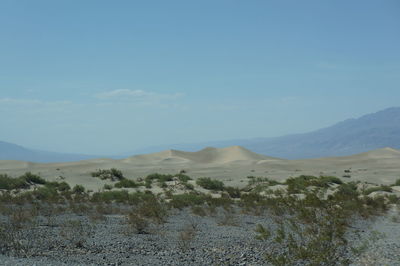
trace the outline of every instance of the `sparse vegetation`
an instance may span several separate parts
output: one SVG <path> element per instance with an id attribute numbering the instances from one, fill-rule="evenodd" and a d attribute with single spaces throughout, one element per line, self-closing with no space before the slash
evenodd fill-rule
<path id="1" fill-rule="evenodd" d="M 103 180 L 109 179 L 109 180 L 113 181 L 117 181 L 121 180 L 125 178 L 122 172 L 119 170 L 115 168 L 111 168 L 111 169 L 104 170 L 100 169 L 96 171 L 91 173 L 92 178 L 93 177 L 97 177 Z"/>
<path id="2" fill-rule="evenodd" d="M 39 242 L 33 244 L 29 241 L 39 241 L 34 238 L 26 239 L 27 232 L 37 230 L 37 216 L 46 217 L 46 225 L 59 229 L 59 235 L 70 249 L 84 249 L 88 244 L 87 240 L 94 233 L 92 224 L 106 221 L 109 214 L 118 214 L 124 218 L 127 232 L 139 234 L 162 234 L 162 229 L 170 214 L 187 208 L 198 220 L 208 216 L 221 226 L 235 226 L 240 224 L 241 213 L 256 215 L 267 215 L 269 222 L 257 224 L 255 228 L 257 241 L 264 241 L 269 244 L 265 256 L 266 262 L 276 265 L 334 265 L 333 263 L 349 263 L 346 253 L 361 250 L 345 241 L 345 236 L 354 217 L 368 218 L 386 211 L 389 203 L 398 204 L 399 198 L 394 195 L 373 198 L 364 196 L 374 191 L 391 191 L 390 186 L 382 186 L 359 192 L 357 183 L 351 182 L 345 183 L 341 179 L 330 176 L 301 176 L 289 179 L 283 184 L 267 178 L 249 177 L 249 186 L 242 190 L 238 188 L 226 186 L 221 181 L 209 178 L 199 178 L 195 184 L 214 193 L 196 191 L 190 177 L 181 173 L 176 175 L 162 174 L 153 174 L 137 181 L 124 178 L 114 179 L 115 183 L 103 185 L 104 190 L 90 194 L 82 185 L 75 185 L 72 189 L 67 182 L 48 182 L 38 176 L 28 173 L 16 179 L 5 175 L 0 175 L 0 214 L 7 217 L 0 222 L 0 253 L 18 256 L 27 256 Z M 190 251 L 198 233 L 198 228 L 187 225 L 177 232 L 177 244 L 182 252 Z M 142 192 L 130 192 L 121 188 L 137 188 L 141 186 L 151 186 L 152 181 L 166 187 L 162 193 L 155 195 L 150 191 Z M 73 219 L 60 224 L 54 217 L 68 212 L 75 215 Z M 265 189 L 278 184 L 288 188 L 288 192 L 278 190 L 273 192 Z M 190 190 L 189 193 L 174 194 L 176 185 Z M 392 221 L 398 223 L 398 216 L 391 216 Z M 324 196 L 328 188 L 335 192 Z M 304 197 L 297 197 L 297 193 L 301 193 Z"/>
<path id="3" fill-rule="evenodd" d="M 45 184 L 46 182 L 44 179 L 39 176 L 33 174 L 29 172 L 28 172 L 23 175 L 17 178 L 14 178 L 9 176 L 5 174 L 1 174 L 0 177 L 0 189 L 10 190 L 17 189 L 26 189 L 33 185 Z"/>
<path id="4" fill-rule="evenodd" d="M 201 177 L 203 178 L 199 178 L 196 180 L 196 184 L 206 189 L 217 191 L 221 191 L 224 189 L 224 185 L 222 181 L 217 180 L 206 177 Z"/>
<path id="5" fill-rule="evenodd" d="M 391 192 L 393 191 L 391 187 L 389 186 L 382 185 L 377 187 L 372 187 L 365 190 L 363 192 L 364 195 L 368 195 L 372 193 L 373 192 L 380 191 L 387 192 Z"/>
<path id="6" fill-rule="evenodd" d="M 134 188 L 138 187 L 142 185 L 141 183 L 136 183 L 135 181 L 127 179 L 123 178 L 125 179 L 122 179 L 114 185 L 117 188 Z"/>

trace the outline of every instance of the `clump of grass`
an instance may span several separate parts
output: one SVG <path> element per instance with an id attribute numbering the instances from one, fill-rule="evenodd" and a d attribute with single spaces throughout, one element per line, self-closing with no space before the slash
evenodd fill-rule
<path id="1" fill-rule="evenodd" d="M 123 179 L 116 183 L 115 184 L 114 186 L 117 188 L 134 188 L 138 187 L 142 185 L 141 183 L 136 183 L 135 181 L 124 178 L 125 179 Z"/>
<path id="2" fill-rule="evenodd" d="M 391 186 L 400 186 L 400 179 L 397 179 L 393 185 Z"/>
<path id="3" fill-rule="evenodd" d="M 285 183 L 288 185 L 288 194 L 302 193 L 306 191 L 307 187 L 311 186 L 315 186 L 321 188 L 328 188 L 331 184 L 335 184 L 339 185 L 343 184 L 343 181 L 336 177 L 330 176 L 322 176 L 318 177 L 305 175 L 300 175 L 302 176 L 296 177 L 288 178 Z"/>
<path id="4" fill-rule="evenodd" d="M 185 207 L 192 206 L 201 205 L 205 203 L 206 201 L 206 196 L 202 194 L 192 193 L 183 193 L 185 194 L 172 195 L 171 199 L 170 204 L 173 208 L 182 209 Z"/>
<path id="5" fill-rule="evenodd" d="M 103 186 L 104 191 L 105 190 L 112 190 L 113 186 L 114 185 L 106 184 Z"/>
<path id="6" fill-rule="evenodd" d="M 190 248 L 197 234 L 197 224 L 195 223 L 190 223 L 192 224 L 188 224 L 179 232 L 178 241 L 178 245 L 179 249 L 183 252 L 187 252 Z"/>
<path id="7" fill-rule="evenodd" d="M 62 192 L 69 191 L 71 188 L 68 183 L 67 184 L 64 180 L 63 182 L 47 182 L 45 185 L 45 187 L 52 188 L 60 192 Z"/>
<path id="8" fill-rule="evenodd" d="M 275 180 L 272 180 L 266 177 L 259 177 L 251 176 L 247 176 L 248 180 L 249 178 L 248 184 L 249 186 L 262 183 L 265 184 L 269 185 L 267 186 L 272 186 L 276 185 L 281 184 L 281 183 Z"/>
<path id="9" fill-rule="evenodd" d="M 80 195 L 78 194 L 84 194 L 85 192 L 85 187 L 81 185 L 77 185 L 79 184 L 75 185 L 72 189 L 72 193 Z"/>
<path id="10" fill-rule="evenodd" d="M 156 180 L 161 183 L 162 182 L 172 181 L 174 176 L 170 174 L 164 174 L 154 173 L 149 175 L 144 179 L 147 180 Z"/>
<path id="11" fill-rule="evenodd" d="M 363 192 L 364 195 L 369 195 L 370 193 L 378 191 L 391 192 L 393 191 L 391 187 L 390 186 L 383 185 L 376 187 L 372 187 L 365 190 Z"/>
<path id="12" fill-rule="evenodd" d="M 0 177 L 0 189 L 10 190 L 17 189 L 28 189 L 31 185 L 38 184 L 46 184 L 46 182 L 44 179 L 37 175 L 35 175 L 29 172 L 28 172 L 23 175 L 17 178 L 14 178 L 9 176 L 5 174 L 1 174 Z"/>
<path id="13" fill-rule="evenodd" d="M 121 180 L 125 178 L 122 172 L 119 170 L 115 168 L 110 168 L 112 169 L 100 169 L 96 171 L 91 173 L 92 178 L 93 177 L 97 177 L 103 180 L 104 180 L 108 179 L 112 181 Z"/>
<path id="14" fill-rule="evenodd" d="M 177 174 L 176 176 L 180 182 L 185 183 L 186 183 L 191 180 L 192 180 L 192 178 L 182 173 Z"/>
<path id="15" fill-rule="evenodd" d="M 205 189 L 216 191 L 221 191 L 224 189 L 224 185 L 222 181 L 217 180 L 206 177 L 201 177 L 203 178 L 199 178 L 196 180 L 196 184 L 204 188 Z"/>
<path id="16" fill-rule="evenodd" d="M 225 186 L 224 191 L 226 191 L 231 198 L 240 198 L 241 196 L 241 192 L 239 188 L 235 187 L 226 187 Z"/>
<path id="17" fill-rule="evenodd" d="M 142 198 L 142 201 L 138 204 L 139 205 L 127 214 L 129 215 L 126 216 L 129 227 L 139 234 L 144 234 L 149 233 L 148 229 L 152 223 L 161 224 L 165 223 L 168 213 L 165 204 L 158 199 L 153 195 L 148 195 L 148 197 Z"/>

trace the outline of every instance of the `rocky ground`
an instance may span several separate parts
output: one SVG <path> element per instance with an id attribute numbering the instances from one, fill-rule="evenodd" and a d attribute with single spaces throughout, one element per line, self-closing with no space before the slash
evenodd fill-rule
<path id="1" fill-rule="evenodd" d="M 25 258 L 0 255 L 0 265 L 266 265 L 263 254 L 269 247 L 268 241 L 257 240 L 255 230 L 257 224 L 269 225 L 273 221 L 266 216 L 258 216 L 242 214 L 237 209 L 236 213 L 226 212 L 221 209 L 217 214 L 202 217 L 192 214 L 190 210 L 174 210 L 165 224 L 159 225 L 153 224 L 146 234 L 138 234 L 133 232 L 122 215 L 107 215 L 103 218 L 94 220 L 87 217 L 74 214 L 60 214 L 51 218 L 39 216 L 35 224 L 31 229 L 25 230 L 23 236 L 19 235 L 22 245 L 30 248 L 19 254 Z M 354 241 L 357 251 L 352 265 L 400 265 L 400 212 L 398 208 L 392 208 L 385 216 L 379 217 L 371 221 L 355 222 L 351 233 L 348 237 L 350 241 Z"/>

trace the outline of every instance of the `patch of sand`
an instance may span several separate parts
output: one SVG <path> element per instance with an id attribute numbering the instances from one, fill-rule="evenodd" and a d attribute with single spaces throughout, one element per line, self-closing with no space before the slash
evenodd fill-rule
<path id="1" fill-rule="evenodd" d="M 101 190 L 106 182 L 97 178 L 93 178 L 90 173 L 98 169 L 105 169 L 116 168 L 122 171 L 127 178 L 135 178 L 142 177 L 154 172 L 174 174 L 182 170 L 186 171 L 188 175 L 195 178 L 204 176 L 218 179 L 230 186 L 244 187 L 248 181 L 247 176 L 255 176 L 266 177 L 281 181 L 289 177 L 304 175 L 330 175 L 340 177 L 347 181 L 358 180 L 381 184 L 391 184 L 400 177 L 400 150 L 386 148 L 350 156 L 300 160 L 287 160 L 270 157 L 254 153 L 240 146 L 234 146 L 220 149 L 209 147 L 196 152 L 189 152 L 173 150 L 164 151 L 157 153 L 133 156 L 122 160 L 100 159 L 63 163 L 50 163 L 44 164 L 14 161 L 0 161 L 0 172 L 14 176 L 20 175 L 28 171 L 40 175 L 49 180 L 55 181 L 66 180 L 70 185 L 81 184 L 94 191 Z"/>

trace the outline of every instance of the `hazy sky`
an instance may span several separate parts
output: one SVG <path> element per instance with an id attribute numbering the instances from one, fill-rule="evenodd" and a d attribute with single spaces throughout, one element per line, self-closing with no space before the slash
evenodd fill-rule
<path id="1" fill-rule="evenodd" d="M 51 151 L 108 154 L 131 151 L 141 147 L 161 144 L 258 137 L 268 137 L 314 130 L 351 117 L 355 117 L 400 104 L 400 1 L 337 0 L 293 1 L 244 0 L 120 1 L 83 0 L 45 1 L 0 0 L 0 140 Z"/>

